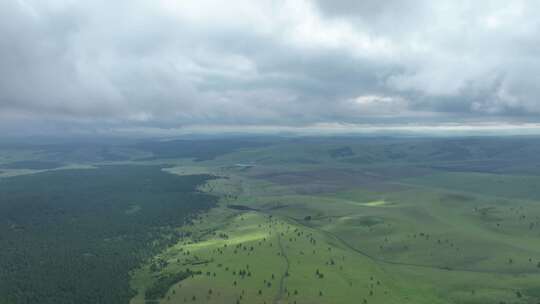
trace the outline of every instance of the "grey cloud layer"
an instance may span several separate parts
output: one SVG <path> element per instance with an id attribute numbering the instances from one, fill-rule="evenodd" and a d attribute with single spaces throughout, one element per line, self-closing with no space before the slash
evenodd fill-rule
<path id="1" fill-rule="evenodd" d="M 356 123 L 430 119 L 434 120 L 465 116 L 471 119 L 533 117 L 540 113 L 540 65 L 539 4 L 535 1 L 378 1 L 319 0 L 315 1 L 233 1 L 224 6 L 223 1 L 140 1 L 7 0 L 0 4 L 0 118 L 7 124 L 25 120 L 144 125 L 164 127 L 198 124 L 227 124 L 296 125 L 339 122 Z"/>

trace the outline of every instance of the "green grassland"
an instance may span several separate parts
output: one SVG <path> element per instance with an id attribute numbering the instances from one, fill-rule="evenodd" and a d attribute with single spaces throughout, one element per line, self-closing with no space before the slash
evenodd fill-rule
<path id="1" fill-rule="evenodd" d="M 540 181 L 535 175 L 494 170 L 501 167 L 481 144 L 465 152 L 457 145 L 437 143 L 410 143 L 390 147 L 383 143 L 361 148 L 362 144 L 348 144 L 327 142 L 287 143 L 244 150 L 218 156 L 213 159 L 167 170 L 173 174 L 208 173 L 227 178 L 211 181 L 200 189 L 222 196 L 220 205 L 192 227 L 193 238 L 185 239 L 154 258 L 170 261 L 162 270 L 151 272 L 148 265 L 135 272 L 133 284 L 138 293 L 131 303 L 145 303 L 144 291 L 163 274 L 189 268 L 202 273 L 173 284 L 164 297 L 153 301 L 163 303 L 477 303 L 536 303 L 540 301 L 540 207 L 538 192 Z M 460 160 L 459 153 L 465 153 L 476 160 Z M 248 268 L 251 276 L 239 276 L 237 272 Z M 246 207 L 242 210 L 226 208 L 231 205 Z M 444 153 L 436 152 L 449 146 L 455 147 Z M 207 263 L 193 263 L 194 256 Z M 283 278 L 283 289 L 276 286 Z M 277 247 L 281 241 L 283 250 Z"/>
<path id="2" fill-rule="evenodd" d="M 422 285 L 414 284 L 397 279 L 369 258 L 358 254 L 338 243 L 335 239 L 309 227 L 273 217 L 257 212 L 248 212 L 236 215 L 228 220 L 226 225 L 213 230 L 212 234 L 197 241 L 184 241 L 170 248 L 154 258 L 153 262 L 161 260 L 167 262 L 165 267 L 156 273 L 147 266 L 138 271 L 134 277 L 133 284 L 140 292 L 130 303 L 145 303 L 143 289 L 164 274 L 181 271 L 187 267 L 202 273 L 171 286 L 161 303 L 180 303 L 186 301 L 193 303 L 233 303 L 237 301 L 246 303 L 350 303 L 355 300 L 385 303 L 436 303 L 437 299 L 431 295 L 425 294 Z M 199 225 L 206 228 L 208 224 L 204 219 Z"/>
<path id="3" fill-rule="evenodd" d="M 476 191 L 460 191 L 451 183 L 432 185 L 436 181 L 431 175 L 365 184 L 342 191 L 298 195 L 293 185 L 287 186 L 253 178 L 253 173 L 233 168 L 221 169 L 220 174 L 229 178 L 211 181 L 200 189 L 218 194 L 224 198 L 218 207 L 189 229 L 193 232 L 193 237 L 182 241 L 154 258 L 168 261 L 167 266 L 156 272 L 150 271 L 148 265 L 135 273 L 133 286 L 139 293 L 132 303 L 145 303 L 143 291 L 162 275 L 188 268 L 202 273 L 172 285 L 161 303 L 269 303 L 355 303 L 421 303 L 536 303 L 539 296 L 537 286 L 540 280 L 539 205 L 531 200 L 505 198 Z M 474 182 L 478 175 L 461 173 L 461 183 Z M 202 171 L 187 166 L 184 171 L 179 168 L 168 170 L 172 172 Z M 242 205 L 251 210 L 232 210 L 229 205 Z M 247 269 L 249 264 L 250 276 L 239 276 L 238 271 Z M 279 277 L 285 277 L 283 290 L 276 286 Z M 208 166 L 204 172 L 209 173 L 217 167 Z M 323 279 L 317 276 L 317 270 L 325 275 Z M 283 273 L 289 264 L 289 276 Z M 283 252 L 278 248 L 281 241 Z"/>

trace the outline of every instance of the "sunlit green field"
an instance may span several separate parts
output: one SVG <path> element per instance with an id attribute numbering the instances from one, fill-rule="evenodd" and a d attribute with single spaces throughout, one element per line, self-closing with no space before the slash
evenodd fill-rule
<path id="1" fill-rule="evenodd" d="M 534 201 L 523 198 L 502 197 L 488 187 L 481 183 L 466 187 L 480 178 L 486 181 L 504 179 L 507 183 L 518 182 L 522 179 L 493 175 L 466 174 L 432 175 L 399 178 L 330 192 L 299 194 L 295 185 L 285 185 L 254 178 L 252 173 L 231 168 L 220 172 L 230 175 L 229 179 L 214 181 L 203 189 L 226 195 L 220 207 L 189 229 L 211 233 L 185 240 L 157 257 L 170 262 L 163 272 L 191 267 L 202 272 L 171 287 L 162 303 L 194 302 L 207 303 L 339 303 L 518 303 L 534 303 L 539 295 L 538 283 L 540 279 L 539 205 Z M 144 288 L 160 275 L 144 268 L 135 273 L 134 285 L 140 292 L 132 303 L 144 303 Z M 245 211 L 226 208 L 235 204 L 253 208 Z M 241 276 L 233 273 L 248 268 L 251 276 Z M 195 256 L 206 263 L 189 266 Z M 279 287 L 280 277 L 284 277 L 283 287 Z M 317 270 L 324 275 L 322 279 L 317 274 Z M 228 239 L 220 238 L 225 233 Z M 281 241 L 283 252 L 278 246 Z"/>
<path id="2" fill-rule="evenodd" d="M 200 303 L 233 303 L 237 301 L 249 303 L 349 303 L 358 299 L 362 301 L 393 303 L 432 303 L 437 299 L 431 295 L 427 296 L 421 285 L 411 284 L 389 274 L 373 260 L 346 247 L 334 238 L 314 229 L 288 221 L 253 212 L 248 212 L 230 219 L 227 225 L 214 231 L 217 234 L 196 242 L 180 243 L 155 258 L 169 263 L 160 273 L 178 271 L 185 267 L 200 270 L 201 274 L 173 285 L 161 303 L 175 303 L 186 301 Z M 150 284 L 158 275 L 147 267 L 137 272 L 133 279 L 134 285 L 144 291 L 144 286 Z M 142 292 L 131 303 L 144 303 Z M 205 261 L 201 265 L 193 261 Z M 206 225 L 204 220 L 199 225 Z M 226 238 L 218 237 L 225 234 Z"/>

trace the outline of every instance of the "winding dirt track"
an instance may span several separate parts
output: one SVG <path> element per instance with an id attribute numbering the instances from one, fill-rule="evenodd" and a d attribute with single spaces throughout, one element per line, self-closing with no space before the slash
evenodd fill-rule
<path id="1" fill-rule="evenodd" d="M 282 243 L 281 236 L 278 232 L 278 243 L 280 250 L 281 255 L 284 259 L 286 264 L 285 270 L 282 274 L 280 278 L 279 288 L 278 293 L 274 299 L 273 304 L 278 304 L 283 297 L 283 296 L 285 289 L 284 282 L 286 278 L 286 276 L 289 271 L 290 264 L 289 260 Z"/>

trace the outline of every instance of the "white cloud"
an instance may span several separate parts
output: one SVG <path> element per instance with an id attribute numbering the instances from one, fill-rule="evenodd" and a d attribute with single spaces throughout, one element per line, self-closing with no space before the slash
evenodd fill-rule
<path id="1" fill-rule="evenodd" d="M 404 98 L 397 96 L 364 95 L 354 98 L 354 101 L 360 110 L 364 115 L 374 114 L 381 115 L 398 115 L 402 114 L 408 110 L 408 102 Z"/>

